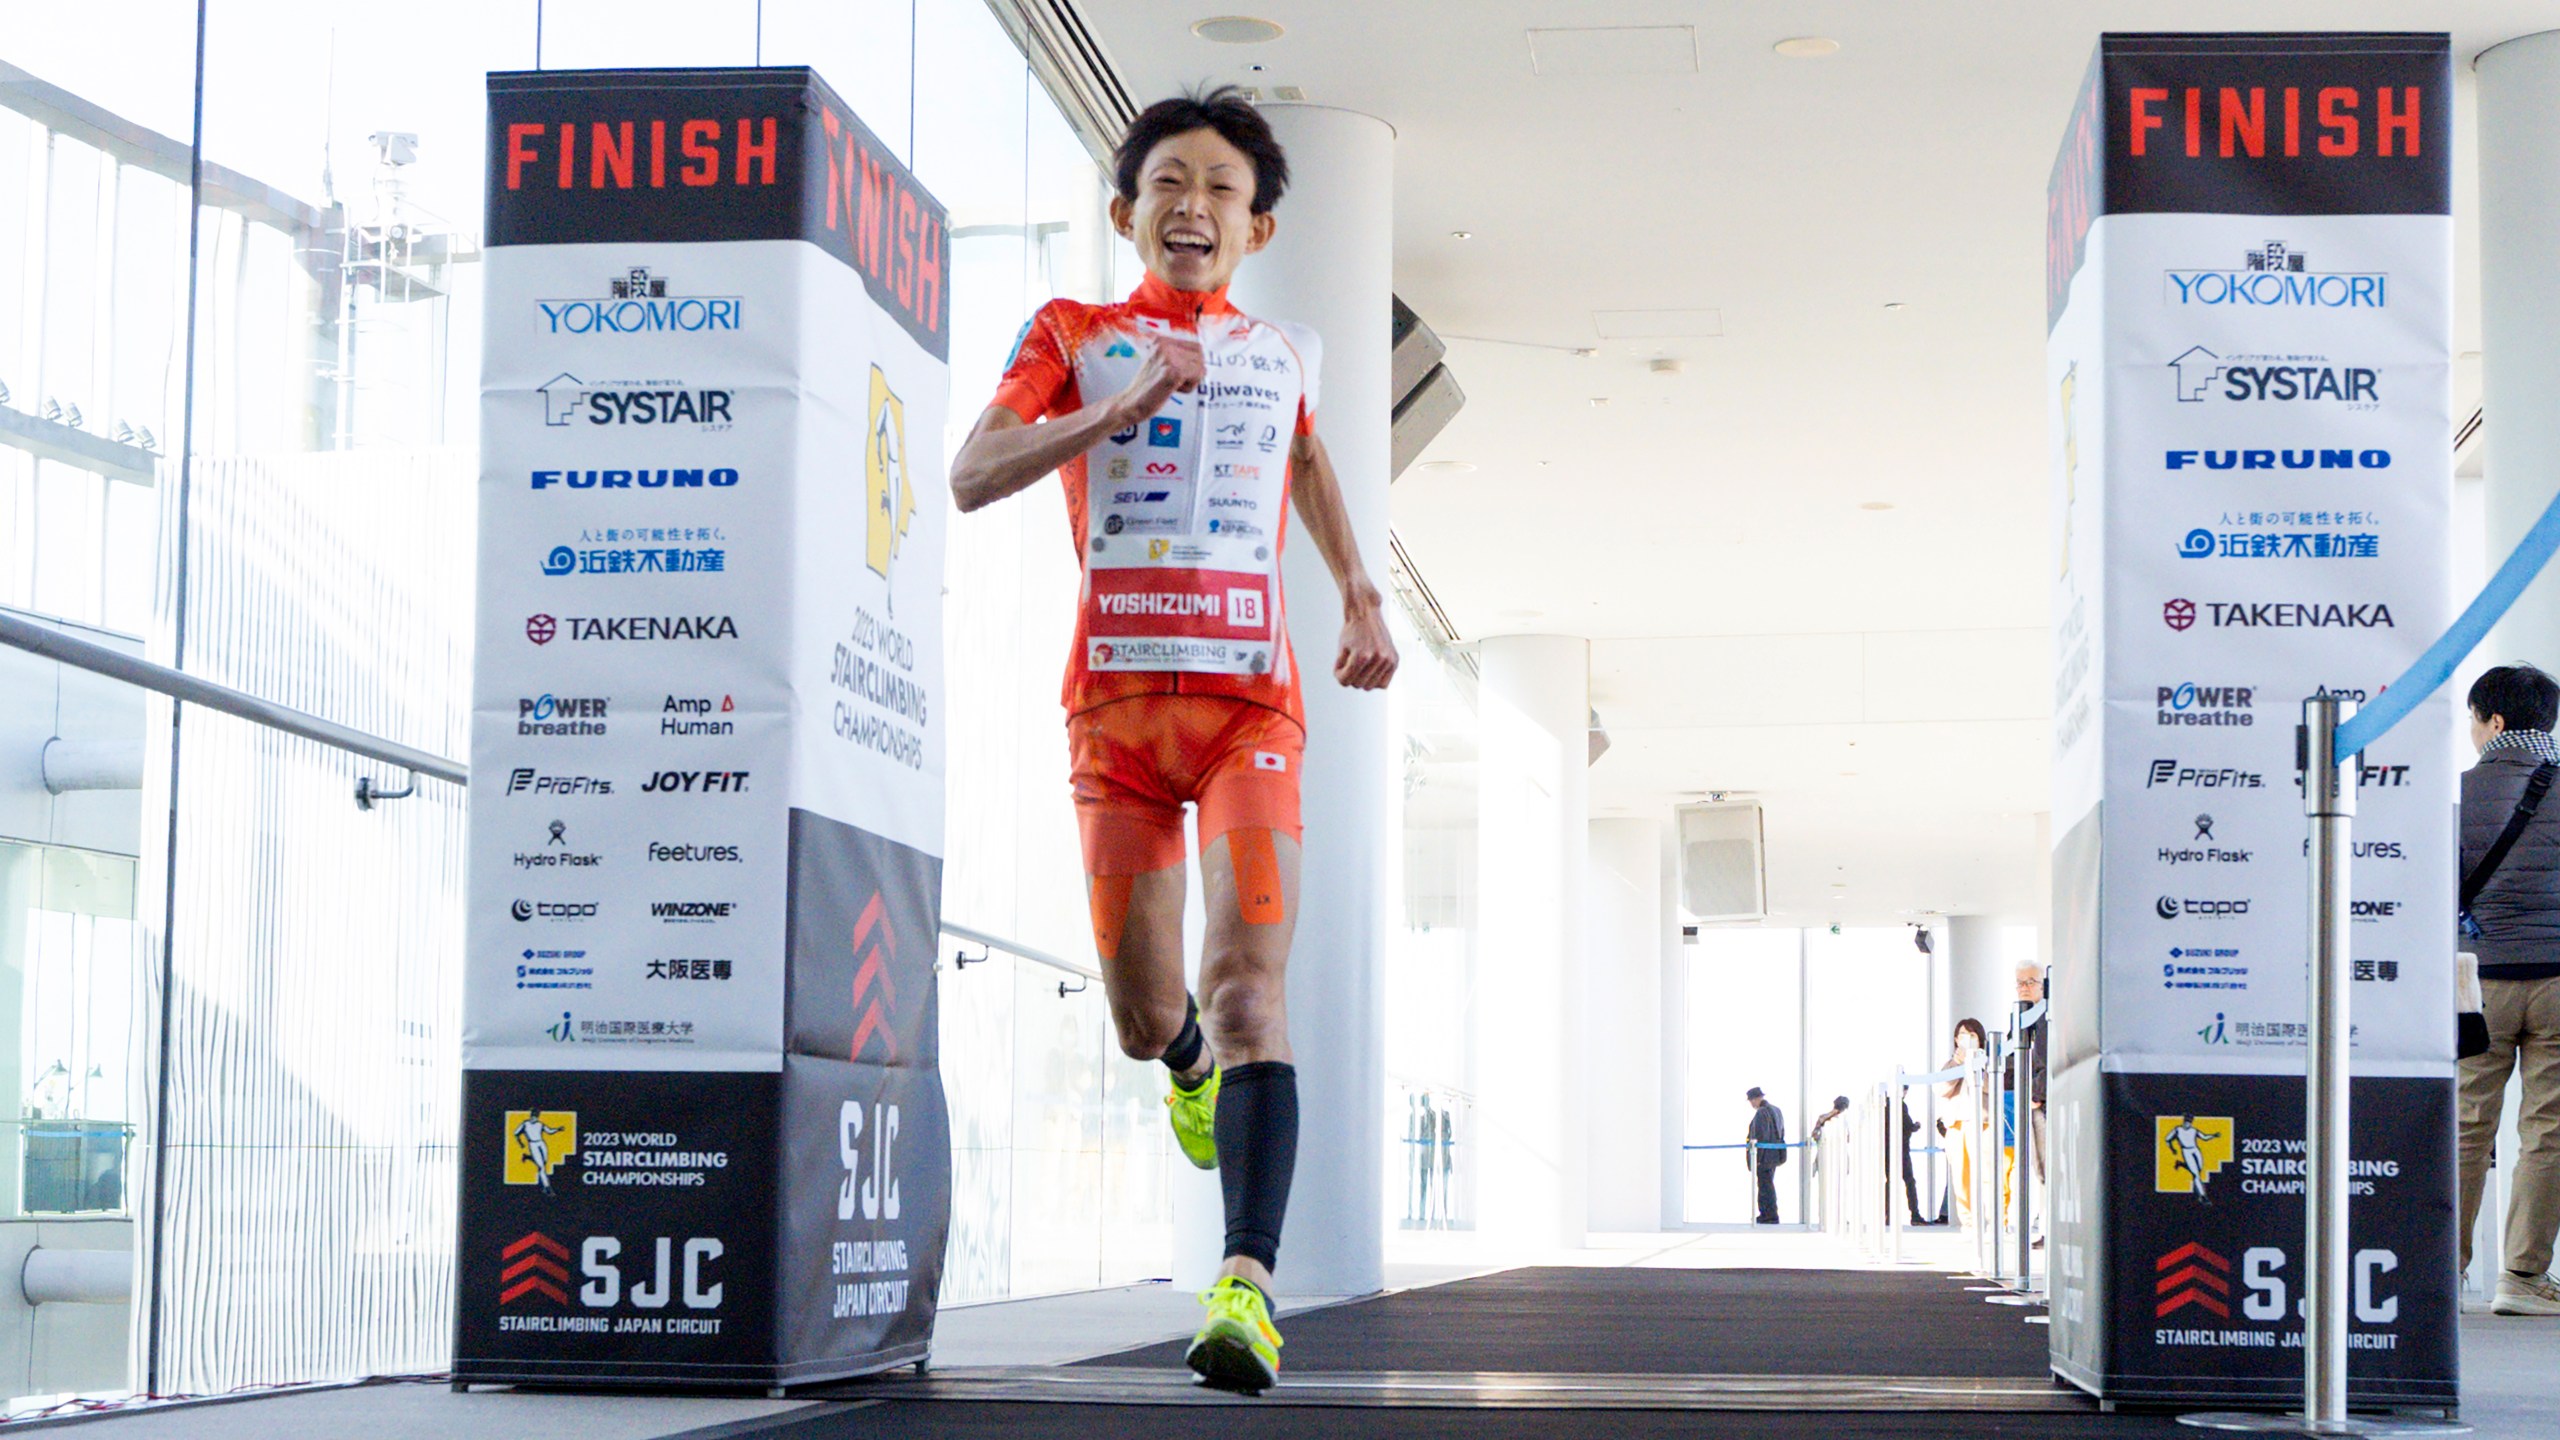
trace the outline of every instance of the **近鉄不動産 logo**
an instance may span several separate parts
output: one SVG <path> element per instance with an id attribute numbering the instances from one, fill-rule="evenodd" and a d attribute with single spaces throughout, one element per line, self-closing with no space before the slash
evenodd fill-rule
<path id="1" fill-rule="evenodd" d="M 2388 273 L 2379 271 L 2321 271 L 2309 267 L 2308 256 L 2282 240 L 2270 240 L 2243 255 L 2236 266 L 2166 270 L 2163 303 L 2174 308 L 2333 310 L 2380 310 L 2388 306 Z"/>
<path id="2" fill-rule="evenodd" d="M 648 266 L 635 266 L 604 283 L 604 295 L 536 300 L 546 334 L 609 337 L 660 334 L 689 334 L 742 331 L 745 327 L 743 296 L 698 296 L 671 293 L 668 279 L 652 274 Z"/>

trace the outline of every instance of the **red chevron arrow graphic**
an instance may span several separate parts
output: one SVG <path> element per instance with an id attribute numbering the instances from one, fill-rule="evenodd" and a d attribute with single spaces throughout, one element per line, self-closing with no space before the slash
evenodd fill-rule
<path id="1" fill-rule="evenodd" d="M 2229 1308 L 2216 1294 L 2228 1296 L 2230 1262 L 2199 1243 L 2191 1242 L 2158 1259 L 2154 1270 L 2169 1272 L 2155 1283 L 2155 1319 L 2164 1318 L 2187 1305 L 2196 1305 L 2221 1318 L 2229 1319 Z"/>
<path id="2" fill-rule="evenodd" d="M 858 1060 L 872 1035 L 878 1033 L 886 1047 L 890 1061 L 898 1057 L 889 1008 L 896 999 L 889 966 L 895 954 L 895 930 L 888 920 L 882 896 L 875 892 L 858 918 L 852 945 L 861 958 L 852 987 L 853 1002 L 861 1012 L 849 1051 L 849 1058 Z"/>
<path id="3" fill-rule="evenodd" d="M 2191 1258 L 2200 1259 L 2214 1269 L 2227 1274 L 2231 1268 L 2230 1262 L 2198 1242 L 2191 1242 L 2161 1257 L 2157 1262 L 2154 1269 L 2164 1271 Z"/>
<path id="4" fill-rule="evenodd" d="M 565 1306 L 569 1302 L 564 1287 L 570 1276 L 565 1265 L 570 1253 L 565 1245 L 539 1232 L 532 1232 L 503 1249 L 501 1259 L 508 1262 L 502 1270 L 500 1304 L 510 1304 L 529 1294 L 539 1294 Z"/>

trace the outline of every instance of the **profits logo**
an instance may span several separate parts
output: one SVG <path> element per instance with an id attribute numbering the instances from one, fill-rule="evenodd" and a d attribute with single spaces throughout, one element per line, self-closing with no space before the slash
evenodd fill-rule
<path id="1" fill-rule="evenodd" d="M 875 364 L 870 370 L 869 428 L 865 449 L 868 518 L 867 522 L 866 565 L 886 580 L 917 509 L 914 490 L 907 470 L 903 402 L 890 386 L 884 371 Z"/>
<path id="2" fill-rule="evenodd" d="M 2212 1175 L 2232 1161 L 2235 1150 L 2234 1125 L 2230 1117 L 2182 1115 L 2155 1117 L 2155 1193 L 2192 1195 L 2200 1201 L 2207 1200 L 2207 1185 Z"/>
<path id="3" fill-rule="evenodd" d="M 850 1047 L 849 1059 L 859 1061 L 867 1044 L 876 1033 L 890 1061 L 895 1062 L 897 1054 L 891 1014 L 896 999 L 889 967 L 894 963 L 896 939 L 881 893 L 875 891 L 857 918 L 851 946 L 858 960 L 852 988 L 853 1007 L 858 1018 Z"/>
<path id="4" fill-rule="evenodd" d="M 505 1112 L 505 1158 L 502 1177 L 505 1184 L 513 1186 L 538 1186 L 545 1194 L 553 1193 L 553 1176 L 557 1168 L 577 1152 L 577 1114 L 572 1111 L 516 1110 Z"/>
<path id="5" fill-rule="evenodd" d="M 540 1232 L 530 1232 L 502 1249 L 499 1304 L 509 1305 L 532 1296 L 542 1296 L 564 1307 L 570 1302 L 567 1294 L 569 1250 L 564 1244 Z"/>
<path id="6" fill-rule="evenodd" d="M 612 782 L 605 778 L 581 775 L 554 775 L 541 773 L 532 767 L 517 767 L 511 771 L 504 792 L 508 796 L 524 793 L 559 795 L 608 795 L 614 792 Z"/>
<path id="7" fill-rule="evenodd" d="M 2147 769 L 2145 787 L 2252 789 L 2264 788 L 2262 773 L 2245 771 L 2232 767 L 2210 768 L 2182 765 L 2174 758 L 2153 760 Z"/>
<path id="8" fill-rule="evenodd" d="M 2196 1305 L 2220 1319 L 2229 1318 L 2230 1262 L 2201 1244 L 2192 1242 L 2161 1256 L 2155 1264 L 2155 1319 L 2165 1318 L 2188 1305 Z"/>

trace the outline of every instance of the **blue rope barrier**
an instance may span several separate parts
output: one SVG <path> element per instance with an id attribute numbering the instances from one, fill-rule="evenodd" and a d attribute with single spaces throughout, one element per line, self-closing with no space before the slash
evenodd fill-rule
<path id="1" fill-rule="evenodd" d="M 2377 740 L 2444 684 L 2560 548 L 2560 494 L 2554 500 L 2463 614 L 2375 700 L 2337 728 L 2336 753 L 2342 757 L 2357 754 Z"/>

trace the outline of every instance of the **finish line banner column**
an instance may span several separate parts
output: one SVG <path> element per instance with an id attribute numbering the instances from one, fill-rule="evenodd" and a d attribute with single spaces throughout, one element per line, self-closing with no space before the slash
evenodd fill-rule
<path id="1" fill-rule="evenodd" d="M 2055 960 L 2051 1141 L 2054 1369 L 2107 1399 L 2298 1403 L 2303 1376 L 2305 1061 L 2308 1037 L 2306 825 L 2294 743 L 2300 700 L 2321 689 L 2363 700 L 2378 692 L 2451 620 L 2451 75 L 2443 35 L 2252 34 L 2103 36 L 2054 169 L 2049 208 L 2049 375 L 2056 547 Z M 2352 1394 L 2357 1405 L 2455 1400 L 2450 701 L 2436 699 L 2361 758 L 2355 853 Z"/>
<path id="2" fill-rule="evenodd" d="M 455 1377 L 466 1380 L 764 1386 L 853 1375 L 923 1358 L 929 1344 L 948 1223 L 950 1165 L 935 1008 L 943 831 L 942 582 L 949 294 L 947 215 L 812 71 L 780 68 L 492 74 L 472 795 Z"/>

